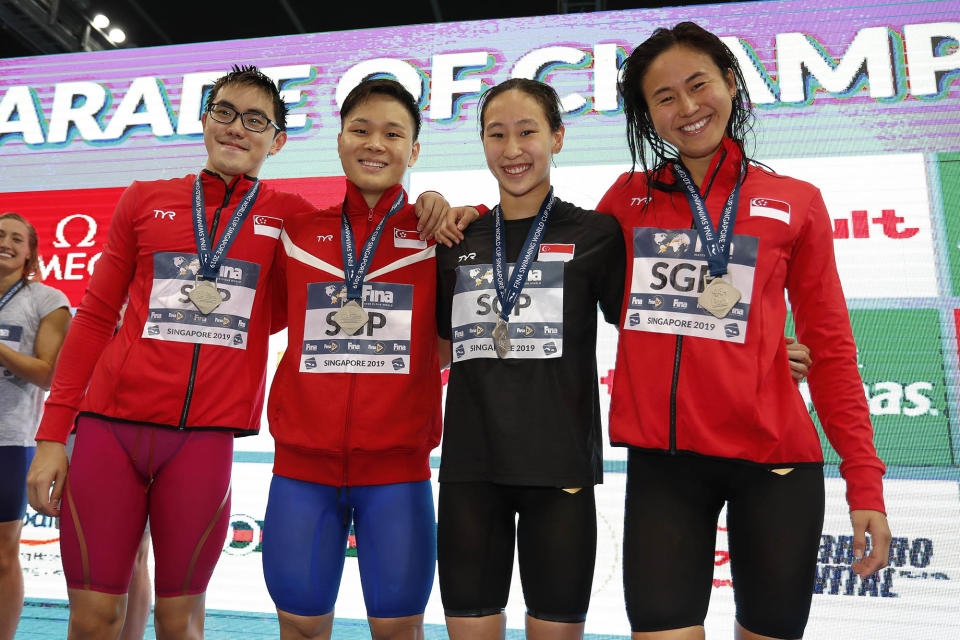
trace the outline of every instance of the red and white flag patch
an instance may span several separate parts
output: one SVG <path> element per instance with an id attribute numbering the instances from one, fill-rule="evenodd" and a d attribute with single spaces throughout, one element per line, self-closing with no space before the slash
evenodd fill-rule
<path id="1" fill-rule="evenodd" d="M 767 198 L 752 198 L 750 201 L 750 216 L 754 216 L 771 218 L 789 224 L 790 222 L 790 207 L 789 203 L 783 201 Z"/>
<path id="2" fill-rule="evenodd" d="M 283 224 L 282 219 L 278 218 L 260 215 L 254 215 L 254 233 L 258 235 L 266 235 L 275 238 L 279 238 Z"/>
<path id="3" fill-rule="evenodd" d="M 426 249 L 427 245 L 426 240 L 420 240 L 419 233 L 415 230 L 403 230 L 395 227 L 394 232 L 394 247 L 399 248 Z"/>
<path id="4" fill-rule="evenodd" d="M 540 245 L 537 261 L 561 261 L 565 262 L 571 260 L 574 256 L 575 244 L 559 244 L 553 243 L 549 244 L 545 243 Z"/>

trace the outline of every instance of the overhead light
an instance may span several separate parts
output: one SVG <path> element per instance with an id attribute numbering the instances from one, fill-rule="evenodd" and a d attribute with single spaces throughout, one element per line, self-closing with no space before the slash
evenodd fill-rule
<path id="1" fill-rule="evenodd" d="M 119 28 L 114 28 L 109 31 L 107 36 L 110 41 L 115 44 L 119 44 L 125 41 L 126 36 L 123 30 Z"/>
<path id="2" fill-rule="evenodd" d="M 108 17 L 102 14 L 98 14 L 93 18 L 92 23 L 94 27 L 101 30 L 106 29 L 110 25 L 110 21 Z"/>

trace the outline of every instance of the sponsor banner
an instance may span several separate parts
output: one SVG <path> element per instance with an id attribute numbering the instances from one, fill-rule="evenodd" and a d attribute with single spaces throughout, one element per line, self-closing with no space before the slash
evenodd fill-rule
<path id="1" fill-rule="evenodd" d="M 880 458 L 888 465 L 931 466 L 952 466 L 957 464 L 951 446 L 950 420 L 947 406 L 939 312 L 933 309 L 850 310 L 850 317 L 857 348 L 858 365 L 874 431 L 874 440 Z M 819 430 L 826 463 L 839 463 L 839 457 Z M 808 384 L 805 380 L 798 386 L 816 423 L 820 427 L 811 401 Z M 787 335 L 794 335 L 792 316 L 788 316 Z"/>
<path id="2" fill-rule="evenodd" d="M 142 331 L 143 338 L 214 345 L 246 349 L 246 336 L 261 266 L 255 263 L 224 258 L 215 285 L 223 301 L 209 315 L 200 313 L 189 297 L 200 269 L 199 259 L 195 253 L 156 252 L 153 257 L 154 277 L 151 291 L 149 312 Z"/>
<path id="3" fill-rule="evenodd" d="M 947 252 L 950 271 L 950 291 L 953 296 L 960 296 L 960 153 L 950 153 L 948 154 L 939 154 L 937 158 L 943 215 L 946 228 Z"/>
<path id="4" fill-rule="evenodd" d="M 510 351 L 506 358 L 560 358 L 563 351 L 563 262 L 552 261 L 544 262 L 534 261 L 530 266 L 522 292 L 518 298 L 509 318 Z M 491 334 L 500 315 L 500 305 L 494 282 L 492 264 L 473 264 L 458 267 L 451 314 L 453 360 L 460 361 L 475 358 L 497 358 Z M 514 266 L 511 262 L 506 270 L 508 281 Z"/>
<path id="5" fill-rule="evenodd" d="M 114 209 L 125 188 L 98 188 L 94 189 L 70 189 L 46 191 L 27 191 L 0 193 L 0 212 L 17 212 L 26 218 L 38 231 L 39 277 L 43 282 L 64 292 L 74 308 L 79 304 L 107 236 L 108 227 Z M 340 202 L 343 198 L 345 179 L 341 177 L 319 178 L 275 179 L 267 181 L 274 189 L 296 192 L 318 207 L 327 206 Z M 255 232 L 279 237 L 280 219 L 254 215 Z M 157 218 L 169 217 L 176 212 L 156 210 L 152 213 Z M 159 178 L 165 174 L 158 168 L 155 175 L 140 179 Z M 184 200 L 184 211 L 189 211 L 190 201 Z"/>
<path id="6" fill-rule="evenodd" d="M 307 373 L 387 373 L 408 374 L 410 369 L 410 362 L 413 285 L 375 282 L 365 283 L 362 288 L 362 305 L 370 318 L 354 335 L 346 335 L 334 319 L 346 300 L 346 285 L 342 282 L 309 283 L 308 289 L 303 342 L 299 371 Z"/>
<path id="7" fill-rule="evenodd" d="M 937 296 L 936 267 L 925 162 L 922 153 L 863 156 L 771 160 L 766 163 L 780 174 L 810 182 L 821 190 L 831 219 L 837 265 L 845 295 L 849 298 L 908 298 Z"/>
<path id="8" fill-rule="evenodd" d="M 758 239 L 752 236 L 732 235 L 727 277 L 742 296 L 725 317 L 718 318 L 699 306 L 699 296 L 703 293 L 710 271 L 700 239 L 695 229 L 668 230 L 643 227 L 634 229 L 633 247 L 634 257 L 630 279 L 630 291 L 623 329 L 685 335 L 741 343 L 745 342 L 757 255 Z"/>

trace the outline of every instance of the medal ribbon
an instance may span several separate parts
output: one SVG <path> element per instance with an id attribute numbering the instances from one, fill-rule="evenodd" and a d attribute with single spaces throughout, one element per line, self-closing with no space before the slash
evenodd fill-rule
<path id="1" fill-rule="evenodd" d="M 555 201 L 552 186 L 538 212 L 528 233 L 508 284 L 505 276 L 506 266 L 503 213 L 499 204 L 494 208 L 494 254 L 493 258 L 494 281 L 501 310 L 499 317 L 506 322 L 523 288 L 529 268 L 537 253 L 552 209 Z"/>
<path id="2" fill-rule="evenodd" d="M 694 223 L 706 254 L 711 277 L 726 275 L 729 261 L 729 246 L 735 221 L 741 185 L 745 172 L 743 168 L 733 188 L 727 199 L 715 230 L 704 200 L 686 169 L 678 162 L 673 165 L 675 176 L 685 191 L 692 214 Z"/>
<path id="3" fill-rule="evenodd" d="M 259 182 L 254 179 L 254 183 L 240 201 L 230 218 L 215 249 L 211 251 L 206 221 L 204 196 L 199 173 L 194 181 L 193 202 L 193 223 L 198 256 L 202 275 L 205 280 L 216 280 L 219 273 L 220 264 L 235 239 L 240 228 L 256 200 L 259 190 Z"/>
<path id="4" fill-rule="evenodd" d="M 406 203 L 405 192 L 401 189 L 387 213 L 373 230 L 364 245 L 358 261 L 356 254 L 355 239 L 347 213 L 347 203 L 345 198 L 342 209 L 341 242 L 344 270 L 348 300 L 362 300 L 362 284 L 368 270 L 385 224 L 389 218 L 400 210 Z"/>
<path id="5" fill-rule="evenodd" d="M 26 280 L 22 278 L 9 288 L 0 298 L 0 310 L 2 310 L 7 304 L 26 284 Z"/>

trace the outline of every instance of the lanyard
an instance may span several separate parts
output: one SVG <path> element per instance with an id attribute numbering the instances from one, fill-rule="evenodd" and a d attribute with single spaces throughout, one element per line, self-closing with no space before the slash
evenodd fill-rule
<path id="1" fill-rule="evenodd" d="M 505 251 L 503 214 L 499 203 L 494 210 L 494 254 L 493 258 L 494 281 L 500 306 L 500 319 L 507 321 L 512 310 L 522 291 L 530 265 L 534 260 L 540 245 L 546 225 L 555 202 L 552 186 L 538 212 L 528 233 L 508 283 L 505 277 L 505 268 L 506 262 Z"/>
<path id="2" fill-rule="evenodd" d="M 9 288 L 0 298 L 0 310 L 2 310 L 7 304 L 26 284 L 26 280 L 22 278 Z"/>
<path id="3" fill-rule="evenodd" d="M 345 198 L 342 209 L 341 242 L 345 278 L 347 289 L 347 300 L 362 300 L 362 284 L 368 270 L 387 219 L 399 211 L 406 203 L 405 192 L 401 189 L 386 215 L 373 230 L 364 245 L 358 261 L 356 256 L 355 239 L 347 213 L 347 203 Z"/>
<path id="4" fill-rule="evenodd" d="M 742 169 L 733 189 L 727 199 L 715 230 L 705 203 L 690 175 L 680 163 L 674 163 L 673 169 L 678 181 L 684 188 L 693 217 L 694 223 L 706 254 L 711 276 L 716 277 L 726 274 L 729 260 L 729 246 L 735 220 L 741 185 L 744 177 L 744 170 Z"/>
<path id="5" fill-rule="evenodd" d="M 204 197 L 200 175 L 197 175 L 194 183 L 193 200 L 193 223 L 199 262 L 203 278 L 207 280 L 216 280 L 219 273 L 220 264 L 235 239 L 240 227 L 247 216 L 257 197 L 259 190 L 259 182 L 255 181 L 236 207 L 227 224 L 215 249 L 211 251 L 206 222 Z"/>

